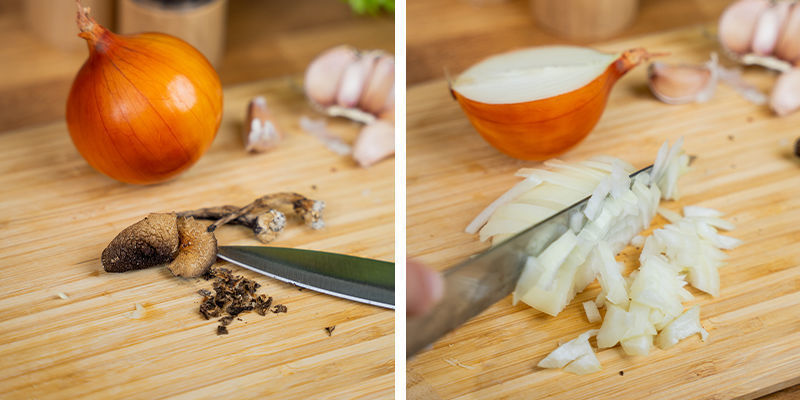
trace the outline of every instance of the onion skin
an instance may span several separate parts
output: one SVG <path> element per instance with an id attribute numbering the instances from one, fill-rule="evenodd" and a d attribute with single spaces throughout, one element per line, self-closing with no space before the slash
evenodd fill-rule
<path id="1" fill-rule="evenodd" d="M 603 113 L 610 90 L 620 77 L 628 71 L 653 55 L 642 49 L 633 49 L 623 53 L 618 59 L 610 64 L 602 74 L 581 88 L 552 97 L 526 102 L 507 104 L 489 104 L 472 100 L 451 89 L 451 92 L 467 115 L 471 123 L 487 142 L 500 151 L 514 158 L 541 161 L 560 155 L 579 143 L 591 132 Z"/>
<path id="2" fill-rule="evenodd" d="M 96 23 L 83 11 L 79 13 L 80 36 L 88 41 L 89 57 L 77 74 L 68 97 L 66 116 L 69 131 L 76 148 L 92 167 L 114 179 L 132 184 L 151 184 L 165 181 L 184 171 L 196 162 L 210 146 L 220 125 L 222 114 L 222 89 L 217 73 L 203 55 L 184 41 L 166 34 L 148 33 L 133 35 L 116 35 Z"/>

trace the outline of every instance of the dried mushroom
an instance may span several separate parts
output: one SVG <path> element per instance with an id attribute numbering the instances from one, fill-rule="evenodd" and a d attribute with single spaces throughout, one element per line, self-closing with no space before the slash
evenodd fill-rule
<path id="1" fill-rule="evenodd" d="M 177 219 L 177 227 L 180 240 L 180 249 L 175 259 L 169 264 L 168 268 L 175 276 L 188 277 L 195 277 L 203 275 L 215 263 L 217 252 L 217 241 L 213 233 L 208 231 L 205 225 L 191 217 L 181 217 Z"/>
<path id="2" fill-rule="evenodd" d="M 322 214 L 325 202 L 309 199 L 299 194 L 286 192 L 262 196 L 244 207 L 239 207 L 228 205 L 174 213 L 151 214 L 142 220 L 126 228 L 116 236 L 102 254 L 101 260 L 106 272 L 122 272 L 146 268 L 169 263 L 168 268 L 174 275 L 184 277 L 196 277 L 205 274 L 215 262 L 217 251 L 217 242 L 213 232 L 220 226 L 229 223 L 243 225 L 252 229 L 257 239 L 268 244 L 286 227 L 287 215 L 293 215 L 314 229 L 321 229 L 324 225 Z M 210 219 L 216 221 L 207 227 L 195 219 Z"/>
<path id="3" fill-rule="evenodd" d="M 251 228 L 258 239 L 264 243 L 268 243 L 275 239 L 284 228 L 287 222 L 286 215 L 295 216 L 313 229 L 320 229 L 324 227 L 322 212 L 325 206 L 324 202 L 307 198 L 297 193 L 284 192 L 262 196 L 244 207 L 228 205 L 191 210 L 178 213 L 179 216 L 216 220 L 213 224 L 208 227 L 208 231 L 213 231 L 218 227 L 227 223 L 241 225 Z"/>
<path id="4" fill-rule="evenodd" d="M 115 237 L 102 253 L 101 260 L 106 272 L 123 272 L 147 268 L 166 263 L 171 261 L 177 256 L 179 249 L 179 238 L 176 215 L 172 213 L 152 213 L 140 221 L 126 228 Z"/>

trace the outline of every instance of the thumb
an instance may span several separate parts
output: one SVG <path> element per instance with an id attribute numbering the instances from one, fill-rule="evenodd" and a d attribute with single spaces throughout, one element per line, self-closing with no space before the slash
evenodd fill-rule
<path id="1" fill-rule="evenodd" d="M 406 288 L 407 316 L 417 316 L 427 313 L 441 298 L 444 291 L 443 281 L 441 275 L 437 272 L 432 270 L 413 260 L 407 260 L 406 273 Z"/>

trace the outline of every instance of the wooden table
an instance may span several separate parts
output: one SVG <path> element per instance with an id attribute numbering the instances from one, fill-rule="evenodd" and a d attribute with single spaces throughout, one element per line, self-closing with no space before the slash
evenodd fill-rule
<path id="1" fill-rule="evenodd" d="M 701 304 L 701 321 L 711 334 L 706 344 L 693 337 L 666 351 L 653 350 L 648 357 L 625 357 L 618 347 L 597 352 L 604 370 L 584 376 L 536 368 L 536 363 L 558 346 L 558 341 L 572 338 L 599 324 L 588 324 L 580 302 L 595 298 L 600 288 L 594 283 L 555 318 L 520 304 L 512 307 L 509 295 L 408 362 L 407 380 L 409 399 L 539 398 L 682 399 L 754 398 L 800 383 L 800 250 L 796 244 L 800 234 L 800 161 L 792 154 L 794 141 L 799 135 L 800 113 L 778 119 L 765 108 L 747 102 L 729 88 L 721 85 L 710 103 L 669 106 L 654 100 L 646 85 L 646 68 L 642 66 L 625 75 L 613 90 L 603 117 L 588 138 L 561 158 L 567 161 L 581 160 L 600 153 L 624 158 L 638 168 L 651 164 L 662 141 L 685 137 L 685 151 L 698 156 L 692 171 L 681 179 L 682 200 L 662 204 L 675 211 L 684 205 L 694 204 L 721 209 L 738 227 L 730 234 L 744 240 L 746 244 L 730 253 L 729 265 L 720 270 L 722 291 L 717 299 L 693 289 L 696 299 L 689 304 Z M 491 147 L 478 135 L 448 91 L 444 80 L 435 80 L 410 87 L 407 94 L 407 249 L 410 256 L 441 270 L 489 246 L 463 231 L 472 218 L 495 198 L 521 179 L 512 175 L 517 169 L 537 165 L 508 158 Z M 672 61 L 700 62 L 719 49 L 708 26 L 697 26 L 603 44 L 600 48 L 612 52 L 643 45 L 651 51 L 670 51 Z M 774 82 L 775 74 L 752 67 L 744 75 L 764 91 Z M 637 265 L 638 252 L 629 247 L 621 256 L 630 271 Z M 795 398 L 799 392 L 796 385 L 771 398 Z"/>

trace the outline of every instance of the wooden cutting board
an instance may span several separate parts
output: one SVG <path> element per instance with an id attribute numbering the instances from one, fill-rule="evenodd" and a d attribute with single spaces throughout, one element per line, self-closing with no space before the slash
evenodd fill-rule
<path id="1" fill-rule="evenodd" d="M 571 162 L 600 153 L 623 158 L 639 168 L 651 164 L 661 143 L 685 137 L 685 151 L 698 157 L 691 172 L 681 178 L 681 201 L 661 203 L 673 211 L 690 204 L 717 208 L 738 226 L 730 235 L 743 239 L 746 244 L 730 252 L 729 264 L 721 271 L 721 294 L 717 299 L 692 289 L 701 307 L 701 321 L 711 336 L 705 344 L 693 336 L 668 351 L 654 350 L 646 357 L 626 357 L 618 347 L 598 352 L 604 370 L 583 377 L 535 367 L 538 362 L 562 342 L 600 324 L 588 324 L 580 302 L 595 298 L 600 289 L 595 282 L 555 318 L 523 305 L 511 306 L 510 295 L 409 361 L 407 373 L 409 399 L 519 398 L 710 399 L 753 398 L 800 382 L 800 160 L 792 155 L 792 146 L 800 134 L 800 112 L 783 119 L 772 116 L 766 107 L 750 104 L 727 86 L 719 86 L 715 98 L 706 104 L 671 106 L 656 101 L 647 89 L 645 65 L 629 73 L 615 86 L 602 119 L 586 140 L 560 158 Z M 512 175 L 518 168 L 538 165 L 505 157 L 481 139 L 448 92 L 446 82 L 438 81 L 409 88 L 407 96 L 407 248 L 409 255 L 441 270 L 489 246 L 462 230 L 488 204 L 520 179 Z M 717 48 L 713 36 L 700 26 L 599 46 L 610 52 L 639 46 L 673 53 L 666 61 L 703 62 Z M 757 68 L 748 68 L 743 76 L 765 91 L 771 87 L 776 74 Z M 628 248 L 621 256 L 630 270 L 636 267 L 637 251 Z"/>
<path id="2" fill-rule="evenodd" d="M 264 194 L 291 190 L 328 203 L 323 216 L 328 226 L 318 232 L 293 221 L 273 245 L 328 251 L 393 261 L 394 257 L 394 161 L 389 159 L 366 170 L 325 148 L 321 142 L 299 129 L 299 116 L 321 117 L 308 106 L 295 80 L 285 79 L 243 85 L 225 90 L 224 118 L 218 136 L 207 154 L 185 174 L 169 182 L 151 186 L 135 186 L 119 183 L 92 170 L 74 149 L 64 122 L 0 134 L 0 333 L 0 397 L 18 399 L 41 398 L 293 398 L 391 398 L 394 390 L 394 312 L 309 291 L 220 262 L 215 266 L 229 268 L 264 285 L 261 290 L 289 308 L 287 314 L 244 314 L 229 326 L 229 335 L 216 336 L 216 320 L 205 321 L 198 313 L 199 289 L 212 287 L 208 280 L 175 278 L 163 267 L 122 274 L 103 273 L 99 258 L 102 250 L 119 231 L 150 213 L 228 204 L 243 205 Z M 245 154 L 240 134 L 247 101 L 255 95 L 265 95 L 279 124 L 288 134 L 279 148 L 267 154 Z M 226 225 L 216 232 L 220 244 L 259 244 L 247 228 Z M 343 120 L 330 121 L 330 128 L 351 142 L 361 127 Z M 145 307 L 145 316 L 135 320 L 128 316 L 138 302 Z M 323 328 L 336 325 L 330 338 Z"/>

